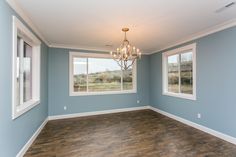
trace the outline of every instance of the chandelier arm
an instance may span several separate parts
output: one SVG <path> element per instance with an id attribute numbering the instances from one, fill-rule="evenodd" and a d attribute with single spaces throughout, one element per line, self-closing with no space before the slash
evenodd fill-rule
<path id="1" fill-rule="evenodd" d="M 127 67 L 127 70 L 134 64 L 135 60 L 136 59 L 134 59 L 131 64 Z"/>
<path id="2" fill-rule="evenodd" d="M 122 67 L 122 64 L 121 65 L 120 61 L 122 62 L 121 59 L 119 60 L 115 59 L 115 60 L 120 67 Z"/>
<path id="3" fill-rule="evenodd" d="M 126 60 L 125 64 L 126 62 L 125 69 L 126 70 L 128 70 L 129 66 L 128 65 L 128 60 Z"/>
<path id="4" fill-rule="evenodd" d="M 124 67 L 126 70 L 127 65 L 127 61 L 124 61 Z"/>
<path id="5" fill-rule="evenodd" d="M 113 54 L 112 50 L 111 53 L 112 57 L 117 63 L 120 66 L 122 71 L 124 70 L 128 70 L 130 67 L 134 65 L 134 63 L 136 60 L 141 58 L 141 54 L 138 49 L 133 46 L 129 45 L 129 42 L 127 38 L 127 33 L 129 30 L 129 28 L 122 28 L 122 30 L 124 33 L 124 39 L 120 47 L 116 49 L 118 50 Z M 131 64 L 128 63 L 131 62 Z"/>

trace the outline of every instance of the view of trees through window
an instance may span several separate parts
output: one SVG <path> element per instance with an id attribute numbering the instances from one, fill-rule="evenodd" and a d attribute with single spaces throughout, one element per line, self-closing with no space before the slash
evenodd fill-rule
<path id="1" fill-rule="evenodd" d="M 73 60 L 73 66 L 74 92 L 102 92 L 111 91 L 132 90 L 133 88 L 132 67 L 125 71 L 121 71 L 121 69 L 119 65 L 112 59 L 104 58 L 82 58 L 74 57 Z"/>
<path id="2" fill-rule="evenodd" d="M 132 85 L 133 80 L 132 73 L 132 68 L 131 66 L 128 70 L 124 71 L 123 72 L 123 90 L 132 90 L 133 88 L 133 83 Z"/>
<path id="3" fill-rule="evenodd" d="M 179 56 L 177 55 L 172 55 L 174 56 L 169 56 L 168 59 L 168 91 L 171 92 L 178 93 L 179 91 Z"/>
<path id="4" fill-rule="evenodd" d="M 74 91 L 77 92 L 83 92 L 87 91 L 87 59 L 85 58 L 73 58 L 73 65 L 74 73 L 73 71 L 74 77 Z"/>
<path id="5" fill-rule="evenodd" d="M 115 61 L 111 59 L 97 58 L 88 58 L 88 91 L 94 92 L 103 91 L 117 91 L 121 89 L 121 73 L 120 68 Z"/>
<path id="6" fill-rule="evenodd" d="M 192 56 L 192 52 L 185 52 L 187 53 L 183 53 L 169 56 L 168 59 L 168 92 L 179 93 L 189 94 L 193 94 L 193 71 Z"/>
<path id="7" fill-rule="evenodd" d="M 180 92 L 182 93 L 189 94 L 193 94 L 193 73 L 192 56 L 192 52 L 187 52 L 189 53 L 185 53 L 181 54 L 180 73 L 181 81 Z"/>

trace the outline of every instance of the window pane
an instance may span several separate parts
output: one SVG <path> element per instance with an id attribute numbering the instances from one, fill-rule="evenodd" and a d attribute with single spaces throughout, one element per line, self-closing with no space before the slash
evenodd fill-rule
<path id="1" fill-rule="evenodd" d="M 173 55 L 168 57 L 168 92 L 180 93 L 179 92 L 179 55 Z"/>
<path id="2" fill-rule="evenodd" d="M 182 53 L 181 56 L 181 62 L 180 66 L 181 72 L 180 70 L 181 78 L 181 93 L 189 94 L 193 94 L 193 75 L 192 70 L 193 72 L 192 68 L 193 70 L 192 63 L 192 52 L 187 52 L 189 53 Z"/>
<path id="3" fill-rule="evenodd" d="M 23 60 L 23 64 L 22 62 L 23 66 L 23 102 L 26 102 L 32 99 L 32 47 L 26 43 L 24 41 L 24 45 Z"/>
<path id="4" fill-rule="evenodd" d="M 83 92 L 87 91 L 87 59 L 85 58 L 73 58 L 73 77 L 74 81 L 73 79 L 74 85 L 73 83 L 74 91 L 75 92 Z"/>
<path id="5" fill-rule="evenodd" d="M 88 91 L 92 92 L 107 91 L 120 91 L 121 89 L 121 72 L 120 68 L 115 61 L 111 59 L 97 58 L 88 58 Z"/>
<path id="6" fill-rule="evenodd" d="M 17 37 L 17 51 L 16 66 L 16 99 L 17 105 L 20 105 L 20 39 L 21 41 L 20 37 Z"/>
<path id="7" fill-rule="evenodd" d="M 132 66 L 128 69 L 123 71 L 123 90 L 132 90 L 133 88 L 133 81 L 132 72 L 133 74 Z"/>

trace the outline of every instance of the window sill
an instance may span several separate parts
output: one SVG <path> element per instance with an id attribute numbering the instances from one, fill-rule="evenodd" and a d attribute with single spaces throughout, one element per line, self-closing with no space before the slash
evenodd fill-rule
<path id="1" fill-rule="evenodd" d="M 114 91 L 100 92 L 72 92 L 71 91 L 70 96 L 91 96 L 95 95 L 93 96 L 100 95 L 104 95 L 119 94 L 133 94 L 138 92 L 135 90 L 128 90 L 126 91 Z"/>
<path id="2" fill-rule="evenodd" d="M 29 101 L 20 106 L 18 106 L 12 116 L 12 119 L 15 119 L 25 113 L 33 108 L 39 104 L 40 104 L 40 101 L 38 100 L 32 100 L 30 101 Z"/>
<path id="3" fill-rule="evenodd" d="M 168 92 L 164 92 L 163 95 L 168 96 L 170 96 L 184 99 L 192 100 L 196 100 L 196 96 L 195 95 L 185 94 L 174 93 Z"/>

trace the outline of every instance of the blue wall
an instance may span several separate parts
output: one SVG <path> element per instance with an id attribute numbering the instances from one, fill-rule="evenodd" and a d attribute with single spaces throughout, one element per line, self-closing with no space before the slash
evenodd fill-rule
<path id="1" fill-rule="evenodd" d="M 67 49 L 63 49 L 51 48 L 49 50 L 49 89 L 48 87 L 49 95 L 49 115 L 57 115 L 83 112 L 104 110 L 124 108 L 142 106 L 149 104 L 149 83 L 148 79 L 149 77 L 149 73 L 148 69 L 149 67 L 149 63 L 148 56 L 143 56 L 141 60 L 137 63 L 137 94 L 122 94 L 90 96 L 69 96 L 69 51 L 71 51 Z M 62 108 L 67 105 L 67 109 L 66 111 Z M 137 104 L 137 100 L 141 100 L 139 104 Z M 78 49 L 74 51 L 79 51 Z"/>
<path id="2" fill-rule="evenodd" d="M 0 72 L 0 146 L 0 157 L 14 157 L 20 150 L 38 128 L 48 115 L 56 115 L 94 111 L 151 105 L 165 111 L 197 123 L 229 135 L 236 137 L 236 105 L 235 101 L 236 93 L 236 69 L 236 27 L 232 28 L 183 44 L 184 45 L 195 42 L 197 43 L 197 100 L 195 101 L 167 96 L 162 96 L 162 56 L 160 52 L 149 56 L 145 56 L 138 62 L 137 69 L 137 93 L 133 94 L 122 94 L 91 96 L 79 96 L 69 97 L 69 49 L 49 48 L 43 43 L 41 49 L 41 104 L 14 120 L 11 117 L 12 112 L 11 95 L 11 71 L 12 67 L 11 63 L 12 55 L 12 15 L 17 15 L 8 5 L 4 0 L 0 0 Z M 197 119 L 197 113 L 202 113 L 202 119 Z M 67 105 L 67 110 L 62 109 Z M 137 105 L 137 100 L 141 101 Z"/>
<path id="3" fill-rule="evenodd" d="M 236 137 L 236 97 L 236 27 L 235 27 L 204 37 L 188 43 L 197 42 L 197 50 L 196 54 L 197 58 L 196 62 L 197 66 L 197 100 L 195 101 L 162 95 L 162 53 L 156 53 L 150 56 L 150 104 L 155 107 L 170 113 L 213 129 L 232 136 Z M 202 119 L 197 119 L 197 113 L 202 113 Z"/>
<path id="4" fill-rule="evenodd" d="M 47 53 L 48 47 L 44 44 L 42 44 L 41 51 L 41 104 L 37 106 L 23 115 L 12 121 L 12 110 L 11 95 L 12 65 L 12 15 L 17 15 L 8 5 L 5 0 L 0 0 L 0 73 L 1 71 L 0 78 L 0 157 L 15 157 L 16 155 L 29 139 L 38 128 L 48 115 L 47 98 L 48 93 L 47 92 Z"/>

